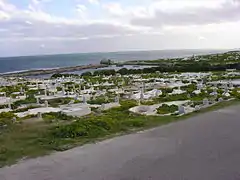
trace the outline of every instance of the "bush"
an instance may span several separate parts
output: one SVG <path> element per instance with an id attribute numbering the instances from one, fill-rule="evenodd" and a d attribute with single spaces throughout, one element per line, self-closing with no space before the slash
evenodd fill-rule
<path id="1" fill-rule="evenodd" d="M 157 99 L 162 102 L 178 101 L 190 99 L 188 98 L 188 94 L 186 93 L 182 94 L 178 94 L 165 96 L 167 95 L 164 96 L 161 96 L 158 98 Z"/>
<path id="2" fill-rule="evenodd" d="M 59 112 L 50 112 L 52 113 L 47 113 L 43 114 L 43 119 L 48 120 L 72 120 L 75 119 L 71 116 L 69 116 L 63 113 Z"/>
<path id="3" fill-rule="evenodd" d="M 13 108 L 19 107 L 20 105 L 27 104 L 31 104 L 36 103 L 36 99 L 32 94 L 30 95 L 24 100 L 20 100 L 13 103 Z"/>
<path id="4" fill-rule="evenodd" d="M 88 100 L 88 104 L 97 104 L 99 105 L 111 102 L 108 100 L 110 99 L 106 100 L 105 97 L 106 96 L 101 96 L 97 97 L 94 101 L 93 99 L 89 101 Z"/>
<path id="5" fill-rule="evenodd" d="M 17 117 L 11 112 L 3 112 L 1 113 L 0 114 L 0 126 L 9 125 L 13 123 L 12 119 Z"/>
<path id="6" fill-rule="evenodd" d="M 178 106 L 174 105 L 169 106 L 165 104 L 162 105 L 162 106 L 157 109 L 157 113 L 160 114 L 168 114 L 176 112 L 178 110 Z"/>
<path id="7" fill-rule="evenodd" d="M 86 119 L 86 117 L 80 118 L 76 121 L 71 124 L 65 125 L 61 125 L 56 128 L 53 129 L 53 136 L 56 138 L 93 138 L 102 137 L 108 134 L 115 133 L 128 129 L 130 129 L 126 127 L 141 127 L 145 125 L 145 122 L 143 118 L 139 116 L 130 115 L 128 111 L 130 107 L 132 107 L 136 105 L 137 104 L 133 101 L 123 101 L 121 107 L 113 108 L 110 110 L 103 112 L 105 113 L 100 116 L 93 115 L 89 115 Z"/>
<path id="8" fill-rule="evenodd" d="M 68 98 L 63 98 L 53 99 L 48 101 L 51 106 L 56 107 L 59 105 L 67 104 L 73 100 L 74 99 L 70 98 L 66 97 Z"/>
<path id="9" fill-rule="evenodd" d="M 44 114 L 43 117 L 44 121 L 48 123 L 52 123 L 56 118 L 55 116 L 48 114 Z"/>
<path id="10" fill-rule="evenodd" d="M 111 125 L 106 122 L 107 121 L 97 120 L 85 120 L 81 121 L 78 121 L 73 123 L 73 124 L 62 126 L 57 127 L 54 132 L 54 136 L 61 138 L 67 138 L 86 137 L 95 138 L 106 134 L 111 128 Z"/>
<path id="11" fill-rule="evenodd" d="M 123 126 L 124 125 L 128 127 L 138 127 L 139 128 L 144 126 L 145 125 L 145 121 L 136 119 L 132 119 L 134 120 L 128 120 L 130 121 L 123 122 Z"/>
<path id="12" fill-rule="evenodd" d="M 191 107 L 196 108 L 194 107 L 199 106 L 203 104 L 203 101 L 194 101 L 191 103 Z"/>

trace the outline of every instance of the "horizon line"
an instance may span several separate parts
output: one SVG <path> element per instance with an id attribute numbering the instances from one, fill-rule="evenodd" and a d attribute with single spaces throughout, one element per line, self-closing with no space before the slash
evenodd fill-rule
<path id="1" fill-rule="evenodd" d="M 91 52 L 79 52 L 61 53 L 51 53 L 41 54 L 25 55 L 7 56 L 0 56 L 1 59 L 8 58 L 29 57 L 44 56 L 48 56 L 65 55 L 82 54 L 93 54 L 110 53 L 122 53 L 135 52 L 139 52 L 156 51 L 185 51 L 190 50 L 195 51 L 193 50 L 206 51 L 210 51 L 208 50 L 215 51 L 226 51 L 239 50 L 240 48 L 221 48 L 197 48 L 189 49 L 185 48 L 187 49 L 161 49 L 143 50 L 129 50 L 111 51 L 103 51 L 99 52 L 95 51 Z"/>

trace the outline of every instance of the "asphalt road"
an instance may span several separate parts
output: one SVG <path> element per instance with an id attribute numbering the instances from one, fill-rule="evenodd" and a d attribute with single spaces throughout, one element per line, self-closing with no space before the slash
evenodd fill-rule
<path id="1" fill-rule="evenodd" d="M 76 148 L 65 152 L 56 153 L 52 155 L 35 159 L 25 161 L 13 166 L 0 169 L 0 180 L 104 180 L 201 180 L 240 180 L 240 106 L 236 106 L 201 115 L 188 120 L 175 123 L 135 134 L 119 137 L 99 143 Z"/>

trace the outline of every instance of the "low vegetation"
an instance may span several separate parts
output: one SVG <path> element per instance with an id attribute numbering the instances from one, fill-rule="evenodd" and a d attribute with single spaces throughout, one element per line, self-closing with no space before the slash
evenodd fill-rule
<path id="1" fill-rule="evenodd" d="M 169 105 L 171 106 L 164 104 L 158 108 L 157 111 L 158 114 L 169 114 L 174 113 L 178 110 L 178 106 L 174 105 Z"/>
<path id="2" fill-rule="evenodd" d="M 136 105 L 136 101 L 121 101 L 122 106 L 117 108 L 102 112 L 96 112 L 88 116 L 80 118 L 71 117 L 58 113 L 50 113 L 43 115 L 43 121 L 38 121 L 34 118 L 31 122 L 19 119 L 14 124 L 12 120 L 15 116 L 11 113 L 1 113 L 0 116 L 0 167 L 9 164 L 13 164 L 18 160 L 44 155 L 53 151 L 61 151 L 87 143 L 93 142 L 114 136 L 121 134 L 124 134 L 139 130 L 145 129 L 173 122 L 195 115 L 198 112 L 181 117 L 172 116 L 164 117 L 147 116 L 137 115 L 129 112 L 128 109 Z M 223 102 L 208 109 L 210 110 L 227 106 L 240 101 Z M 161 112 L 172 112 L 177 108 L 174 106 L 166 107 L 158 110 Z M 202 112 L 209 110 L 207 109 L 199 111 Z"/>

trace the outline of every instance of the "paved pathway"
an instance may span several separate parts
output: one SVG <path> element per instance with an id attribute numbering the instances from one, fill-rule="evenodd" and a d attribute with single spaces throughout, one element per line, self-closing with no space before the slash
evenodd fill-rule
<path id="1" fill-rule="evenodd" d="M 135 134 L 119 137 L 96 144 L 80 147 L 67 151 L 36 159 L 29 160 L 13 166 L 0 169 L 0 180 L 240 180 L 240 106 L 236 106 L 201 115 L 188 120 L 175 123 Z"/>

